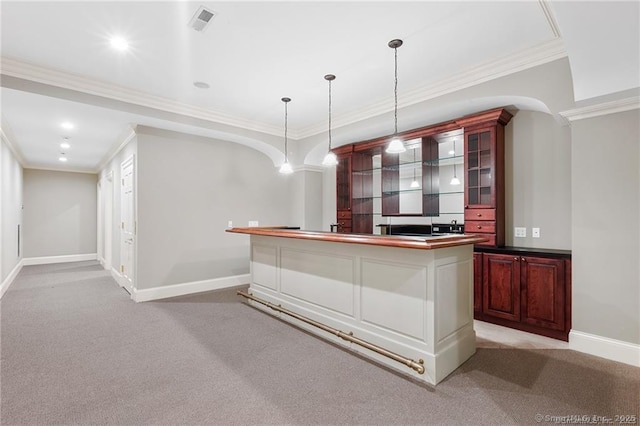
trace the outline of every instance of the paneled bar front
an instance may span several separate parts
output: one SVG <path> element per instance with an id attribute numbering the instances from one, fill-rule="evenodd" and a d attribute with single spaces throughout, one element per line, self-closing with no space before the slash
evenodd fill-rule
<path id="1" fill-rule="evenodd" d="M 226 232 L 250 234 L 251 281 L 248 293 L 240 292 L 251 305 L 277 316 L 323 338 L 348 348 L 391 368 L 432 385 L 437 384 L 475 353 L 475 333 L 473 327 L 473 244 L 486 241 L 484 237 L 473 235 L 454 235 L 415 237 L 386 235 L 348 234 L 297 230 L 273 227 L 251 227 L 247 228 L 231 228 Z"/>

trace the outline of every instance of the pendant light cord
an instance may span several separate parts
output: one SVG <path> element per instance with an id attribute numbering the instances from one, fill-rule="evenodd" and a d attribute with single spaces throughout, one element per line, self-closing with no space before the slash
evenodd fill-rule
<path id="1" fill-rule="evenodd" d="M 328 132 L 329 147 L 329 151 L 331 151 L 332 142 L 331 127 L 331 123 L 332 125 L 331 119 L 332 115 L 331 110 L 332 103 L 331 86 L 332 79 L 329 79 L 328 104 L 328 123 L 329 127 Z"/>
<path id="2" fill-rule="evenodd" d="M 397 47 L 394 47 L 394 61 L 395 65 L 394 72 L 395 77 L 394 78 L 394 135 L 397 135 L 398 131 L 397 119 L 398 101 L 397 102 L 398 96 L 398 76 L 397 51 Z"/>
<path id="3" fill-rule="evenodd" d="M 288 121 L 288 114 L 287 101 L 285 101 L 285 130 L 284 134 L 285 138 L 285 163 L 289 162 L 288 161 L 288 141 L 287 137 Z"/>

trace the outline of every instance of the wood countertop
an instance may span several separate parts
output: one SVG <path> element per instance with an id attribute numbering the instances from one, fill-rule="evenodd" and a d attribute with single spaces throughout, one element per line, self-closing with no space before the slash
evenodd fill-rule
<path id="1" fill-rule="evenodd" d="M 226 230 L 226 232 L 263 236 L 302 239 L 332 242 L 360 244 L 428 250 L 437 249 L 484 242 L 489 241 L 484 237 L 477 235 L 462 234 L 458 235 L 428 236 L 409 236 L 387 235 L 359 234 L 337 233 L 291 229 L 284 227 L 235 227 Z"/>

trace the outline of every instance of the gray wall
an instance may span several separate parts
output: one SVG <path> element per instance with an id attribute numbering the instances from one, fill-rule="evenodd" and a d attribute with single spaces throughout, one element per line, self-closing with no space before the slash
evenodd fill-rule
<path id="1" fill-rule="evenodd" d="M 571 249 L 571 143 L 569 127 L 561 125 L 549 114 L 531 111 L 519 111 L 506 129 L 505 142 L 505 168 L 506 244 L 511 245 L 538 248 Z M 527 238 L 514 238 L 514 227 L 527 227 Z M 540 238 L 532 238 L 532 227 L 540 227 Z"/>
<path id="2" fill-rule="evenodd" d="M 322 170 L 305 170 L 296 171 L 290 180 L 292 184 L 291 188 L 292 196 L 292 221 L 286 225 L 295 225 L 307 230 L 329 230 L 329 223 L 323 223 L 322 218 L 322 214 L 323 200 L 321 195 L 323 190 L 323 175 Z"/>
<path id="3" fill-rule="evenodd" d="M 633 343 L 640 344 L 640 151 L 640 111 L 636 110 L 572 122 L 572 215 L 573 233 L 572 244 L 573 266 L 573 330 Z"/>
<path id="4" fill-rule="evenodd" d="M 244 235 L 226 233 L 227 223 L 231 220 L 235 226 L 247 226 L 249 220 L 258 220 L 260 225 L 280 225 L 293 223 L 291 189 L 297 175 L 280 175 L 268 157 L 254 150 L 237 144 L 138 126 L 138 181 L 137 290 L 249 273 L 249 237 Z"/>
<path id="5" fill-rule="evenodd" d="M 15 157 L 2 136 L 1 140 L 0 151 L 0 269 L 0 283 L 4 282 L 5 279 L 12 271 L 16 267 L 22 256 L 22 251 L 18 247 L 18 225 L 22 225 L 22 203 L 23 181 L 23 169 Z"/>
<path id="6" fill-rule="evenodd" d="M 24 169 L 24 257 L 40 257 L 96 253 L 97 219 L 97 175 L 93 174 Z"/>

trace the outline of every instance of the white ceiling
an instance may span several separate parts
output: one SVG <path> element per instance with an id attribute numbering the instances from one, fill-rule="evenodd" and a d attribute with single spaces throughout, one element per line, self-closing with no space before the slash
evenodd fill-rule
<path id="1" fill-rule="evenodd" d="M 293 98 L 289 106 L 289 134 L 295 140 L 327 131 L 327 73 L 337 74 L 333 86 L 333 122 L 338 126 L 393 109 L 393 50 L 386 46 L 389 40 L 400 37 L 405 43 L 398 51 L 399 96 L 423 92 L 449 78 L 531 50 L 563 48 L 564 27 L 584 32 L 584 22 L 574 23 L 569 16 L 582 2 L 561 5 L 562 27 L 557 27 L 553 5 L 543 1 L 485 2 L 414 1 L 410 2 L 266 2 L 161 2 L 149 1 L 15 2 L 1 1 L 2 128 L 27 167 L 95 171 L 124 139 L 129 128 L 140 124 L 225 139 L 252 145 L 245 136 L 248 131 L 262 136 L 267 147 L 260 150 L 277 152 L 283 131 L 283 95 Z M 637 17 L 627 17 L 639 3 L 631 2 L 618 13 L 610 6 L 598 10 L 613 17 L 624 14 L 625 25 L 636 26 L 627 31 L 619 31 L 618 37 L 632 37 L 638 30 Z M 201 4 L 218 13 L 204 32 L 196 32 L 187 25 Z M 61 137 L 70 135 L 72 147 L 68 152 L 69 162 L 63 165 L 57 161 Z M 127 38 L 131 46 L 127 52 L 113 51 L 108 41 L 113 34 Z M 65 132 L 58 125 L 64 120 L 75 122 L 75 130 Z M 626 76 L 622 86 L 639 87 L 632 77 Z M 197 89 L 193 84 L 196 80 L 210 84 L 210 89 Z"/>

